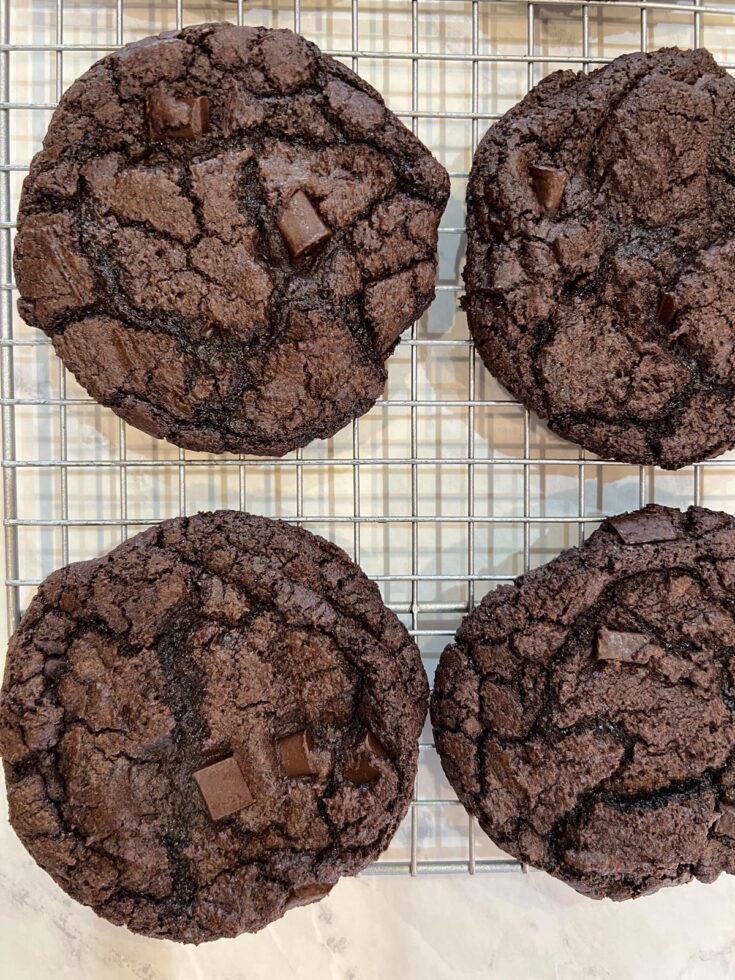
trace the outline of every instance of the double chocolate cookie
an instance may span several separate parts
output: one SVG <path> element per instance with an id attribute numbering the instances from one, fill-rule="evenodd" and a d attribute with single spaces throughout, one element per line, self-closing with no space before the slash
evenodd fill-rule
<path id="1" fill-rule="evenodd" d="M 14 261 L 22 317 L 51 336 L 57 353 L 91 395 L 136 427 L 189 449 L 278 455 L 335 432 L 371 407 L 381 394 L 386 377 L 385 363 L 404 329 L 426 309 L 435 294 L 437 228 L 448 197 L 448 174 L 384 104 L 379 94 L 347 68 L 292 32 L 219 24 L 192 27 L 132 44 L 98 62 L 65 92 L 23 188 Z"/>
<path id="2" fill-rule="evenodd" d="M 545 566 L 492 593 L 463 621 L 454 643 L 444 651 L 437 672 L 431 708 L 436 743 L 445 772 L 461 800 L 497 844 L 521 860 L 541 868 L 590 896 L 625 900 L 692 879 L 712 881 L 723 871 L 735 874 L 735 518 L 696 507 L 682 512 L 655 505 L 605 521 L 581 548 L 571 549 Z"/>
<path id="3" fill-rule="evenodd" d="M 343 876 L 357 873 L 386 847 L 408 807 L 416 773 L 419 735 L 427 709 L 428 687 L 418 651 L 400 622 L 383 604 L 377 589 L 337 546 L 282 522 L 224 511 L 168 521 L 137 536 L 100 559 L 64 567 L 44 581 L 11 641 L 0 705 L 0 747 L 5 763 L 11 823 L 33 857 L 70 895 L 113 922 L 148 935 L 195 943 L 259 929 L 292 907 L 319 900 Z"/>
<path id="4" fill-rule="evenodd" d="M 551 430 L 607 458 L 674 468 L 718 454 L 735 445 L 735 142 L 735 81 L 704 51 L 664 49 L 651 54 L 629 54 L 588 75 L 565 71 L 550 75 L 488 131 L 475 156 L 468 188 L 468 257 L 465 272 L 469 326 L 486 366 L 515 396 L 548 421 Z"/>

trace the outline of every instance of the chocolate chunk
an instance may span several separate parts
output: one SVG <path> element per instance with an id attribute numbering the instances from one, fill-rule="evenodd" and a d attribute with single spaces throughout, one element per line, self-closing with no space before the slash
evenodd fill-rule
<path id="1" fill-rule="evenodd" d="M 147 96 L 147 100 L 149 121 L 152 135 L 159 138 L 190 139 L 200 136 L 209 131 L 209 101 L 207 97 L 188 97 L 180 98 L 159 92 Z"/>
<path id="2" fill-rule="evenodd" d="M 641 511 L 608 519 L 607 523 L 612 526 L 625 544 L 639 544 L 674 540 L 680 535 L 667 516 L 647 508 Z"/>
<path id="3" fill-rule="evenodd" d="M 608 630 L 605 626 L 598 629 L 596 647 L 597 658 L 601 660 L 640 664 L 648 663 L 651 656 L 651 647 L 648 637 L 640 633 Z"/>
<path id="4" fill-rule="evenodd" d="M 666 325 L 672 321 L 676 313 L 677 309 L 676 299 L 674 295 L 670 293 L 664 293 L 661 298 L 657 313 L 657 319 L 662 325 Z"/>
<path id="5" fill-rule="evenodd" d="M 212 819 L 217 820 L 230 815 L 252 804 L 254 799 L 233 756 L 227 758 L 195 772 L 193 777 L 199 787 Z"/>
<path id="6" fill-rule="evenodd" d="M 379 777 L 380 769 L 375 766 L 373 759 L 386 759 L 386 754 L 382 746 L 372 733 L 367 733 L 362 743 L 356 746 L 344 770 L 345 777 L 353 783 L 357 785 L 373 781 Z"/>
<path id="7" fill-rule="evenodd" d="M 325 897 L 331 891 L 334 886 L 315 882 L 296 887 L 290 892 L 284 909 L 287 910 L 297 907 L 308 905 L 318 901 Z"/>
<path id="8" fill-rule="evenodd" d="M 533 165 L 529 169 L 532 186 L 540 204 L 547 210 L 554 210 L 559 207 L 563 196 L 567 178 L 564 172 L 554 168 Z"/>
<path id="9" fill-rule="evenodd" d="M 301 777 L 313 775 L 317 772 L 312 755 L 314 748 L 312 736 L 308 730 L 304 730 L 278 740 L 278 748 L 283 768 L 288 777 Z"/>
<path id="10" fill-rule="evenodd" d="M 730 838 L 735 840 L 735 806 L 722 806 L 716 823 L 714 829 L 716 834 Z"/>
<path id="11" fill-rule="evenodd" d="M 318 213 L 304 192 L 298 190 L 288 201 L 277 223 L 280 232 L 292 258 L 298 259 L 310 253 L 330 239 L 332 233 L 323 223 Z"/>

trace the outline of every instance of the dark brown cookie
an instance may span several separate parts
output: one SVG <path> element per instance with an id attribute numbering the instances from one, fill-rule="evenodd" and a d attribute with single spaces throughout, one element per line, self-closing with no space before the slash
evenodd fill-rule
<path id="1" fill-rule="evenodd" d="M 735 145 L 735 81 L 704 51 L 664 49 L 652 54 L 628 54 L 588 75 L 565 71 L 550 75 L 488 132 L 475 155 L 468 191 L 468 258 L 465 273 L 469 327 L 487 368 L 517 397 L 547 421 L 551 430 L 607 458 L 674 468 L 718 454 L 735 445 Z"/>
<path id="2" fill-rule="evenodd" d="M 462 623 L 454 643 L 444 651 L 437 672 L 431 708 L 436 743 L 446 773 L 460 799 L 497 844 L 521 860 L 540 867 L 591 897 L 632 898 L 696 878 L 709 883 L 723 871 L 735 874 L 735 518 L 696 507 L 685 512 L 652 505 L 640 511 L 606 520 L 581 548 L 568 550 L 549 564 L 488 595 Z"/>
<path id="3" fill-rule="evenodd" d="M 336 545 L 282 522 L 222 511 L 166 522 L 131 539 L 103 558 L 62 568 L 44 581 L 11 641 L 0 703 L 0 746 L 5 762 L 11 824 L 36 861 L 71 895 L 111 921 L 148 935 L 195 943 L 260 929 L 290 908 L 323 898 L 342 875 L 356 874 L 387 846 L 410 802 L 429 691 L 418 650 L 397 618 L 383 606 L 379 591 Z"/>
<path id="4" fill-rule="evenodd" d="M 424 311 L 434 296 L 438 224 L 448 198 L 449 177 L 419 140 L 386 108 L 379 94 L 352 72 L 294 33 L 221 23 L 188 28 L 132 44 L 102 59 L 66 91 L 23 187 L 14 260 L 22 317 L 51 336 L 57 353 L 93 397 L 142 430 L 190 449 L 281 455 L 316 438 L 326 438 L 369 409 L 383 391 L 386 361 L 403 330 Z"/>

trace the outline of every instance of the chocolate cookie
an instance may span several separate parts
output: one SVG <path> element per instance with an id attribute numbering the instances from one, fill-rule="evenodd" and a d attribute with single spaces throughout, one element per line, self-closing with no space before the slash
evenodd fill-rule
<path id="1" fill-rule="evenodd" d="M 11 641 L 0 705 L 0 746 L 5 762 L 11 824 L 36 861 L 73 897 L 111 921 L 148 935 L 196 943 L 259 929 L 291 908 L 322 899 L 342 875 L 356 874 L 386 847 L 410 803 L 416 770 L 419 734 L 426 714 L 428 687 L 418 651 L 398 619 L 384 607 L 377 589 L 337 546 L 282 522 L 224 511 L 171 520 L 140 534 L 102 558 L 62 568 L 44 581 Z"/>
<path id="2" fill-rule="evenodd" d="M 651 54 L 629 54 L 588 75 L 565 71 L 550 75 L 489 130 L 476 152 L 468 188 L 468 249 L 465 302 L 471 331 L 486 366 L 513 394 L 542 417 L 553 431 L 607 458 L 674 468 L 715 455 L 735 445 L 735 274 L 735 81 L 704 51 L 664 49 Z"/>
<path id="3" fill-rule="evenodd" d="M 735 874 L 735 518 L 696 507 L 682 512 L 653 504 L 640 511 L 606 520 L 581 548 L 570 549 L 549 564 L 488 595 L 462 623 L 454 643 L 444 651 L 437 672 L 431 708 L 436 743 L 446 773 L 460 799 L 497 844 L 522 861 L 538 866 L 591 897 L 632 898 L 696 878 L 709 883 L 723 871 Z"/>
<path id="4" fill-rule="evenodd" d="M 23 188 L 14 260 L 22 317 L 51 336 L 57 353 L 91 395 L 136 427 L 189 449 L 278 455 L 334 433 L 374 404 L 386 380 L 385 362 L 405 328 L 424 311 L 434 297 L 438 224 L 448 198 L 449 176 L 367 83 L 293 32 L 220 23 L 191 27 L 129 45 L 99 61 L 65 92 Z"/>

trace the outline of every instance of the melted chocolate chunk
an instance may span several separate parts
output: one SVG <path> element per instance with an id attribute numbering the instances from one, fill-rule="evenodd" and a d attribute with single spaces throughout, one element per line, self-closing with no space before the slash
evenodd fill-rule
<path id="1" fill-rule="evenodd" d="M 323 223 L 318 213 L 305 194 L 301 191 L 297 191 L 286 204 L 278 221 L 278 227 L 290 254 L 293 259 L 299 259 L 312 252 L 327 242 L 331 236 L 331 231 Z"/>
<path id="2" fill-rule="evenodd" d="M 285 774 L 290 777 L 303 777 L 313 775 L 318 772 L 312 755 L 314 748 L 313 738 L 308 730 L 303 730 L 278 740 L 278 749 Z"/>
<path id="3" fill-rule="evenodd" d="M 381 770 L 375 764 L 376 759 L 381 760 L 386 758 L 386 754 L 382 746 L 372 733 L 367 733 L 362 742 L 352 750 L 344 770 L 345 777 L 353 783 L 359 785 L 376 780 L 380 775 Z"/>
<path id="4" fill-rule="evenodd" d="M 327 895 L 328 895 L 334 886 L 318 883 L 311 883 L 295 887 L 290 893 L 285 906 L 286 911 L 296 907 L 305 906 L 319 901 Z"/>
<path id="5" fill-rule="evenodd" d="M 597 637 L 596 650 L 597 658 L 601 660 L 640 664 L 648 663 L 651 656 L 648 637 L 639 633 L 615 631 L 602 627 L 598 630 Z"/>
<path id="6" fill-rule="evenodd" d="M 540 204 L 548 211 L 557 210 L 562 200 L 567 178 L 564 172 L 551 167 L 537 166 L 531 166 L 529 170 L 532 186 Z"/>
<path id="7" fill-rule="evenodd" d="M 157 138 L 170 139 L 192 139 L 201 136 L 209 131 L 209 99 L 205 97 L 177 97 L 159 92 L 147 96 L 148 116 L 152 135 Z"/>
<path id="8" fill-rule="evenodd" d="M 196 782 L 213 820 L 218 820 L 253 804 L 253 797 L 234 757 L 231 756 L 194 773 L 193 778 Z"/>
<path id="9" fill-rule="evenodd" d="M 677 307 L 675 295 L 669 293 L 662 294 L 657 313 L 657 319 L 663 325 L 668 325 L 673 319 L 676 314 Z"/>
<path id="10" fill-rule="evenodd" d="M 608 520 L 609 525 L 613 527 L 624 543 L 634 545 L 674 540 L 679 536 L 676 528 L 669 519 L 666 513 L 647 509 L 618 516 Z"/>

